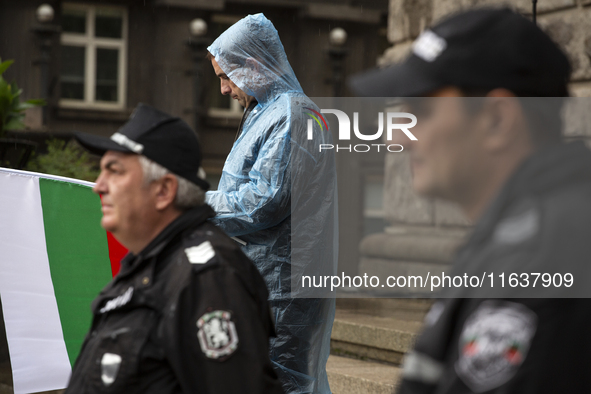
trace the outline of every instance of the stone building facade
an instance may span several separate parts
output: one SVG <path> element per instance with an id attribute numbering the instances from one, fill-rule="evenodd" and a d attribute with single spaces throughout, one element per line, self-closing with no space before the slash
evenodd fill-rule
<path id="1" fill-rule="evenodd" d="M 368 235 L 361 243 L 360 273 L 387 275 L 425 275 L 428 271 L 433 275 L 446 269 L 454 251 L 470 230 L 470 225 L 457 206 L 445 202 L 418 197 L 412 190 L 408 157 L 403 153 L 386 155 L 385 163 L 384 208 L 388 224 L 384 233 Z M 572 97 L 591 97 L 591 0 L 539 0 L 537 7 L 537 22 L 563 49 L 571 61 L 573 71 L 570 87 Z M 442 18 L 456 12 L 482 6 L 509 6 L 528 17 L 532 16 L 532 5 L 530 0 L 514 0 L 510 2 L 505 0 L 390 0 L 388 39 L 393 44 L 380 59 L 381 66 L 397 63 L 406 57 L 410 50 L 413 41 L 425 28 L 434 24 Z M 566 140 L 583 139 L 591 146 L 591 99 L 575 99 L 565 109 L 566 119 L 578 119 L 566 123 L 565 136 Z M 574 113 L 578 116 L 568 116 Z"/>

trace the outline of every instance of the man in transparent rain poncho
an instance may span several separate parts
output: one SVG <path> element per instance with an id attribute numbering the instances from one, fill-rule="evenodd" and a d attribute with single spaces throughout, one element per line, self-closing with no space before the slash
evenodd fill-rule
<path id="1" fill-rule="evenodd" d="M 243 250 L 256 264 L 267 284 L 277 336 L 271 339 L 270 354 L 274 367 L 287 393 L 330 393 L 325 366 L 329 354 L 330 336 L 334 316 L 335 300 L 328 298 L 324 288 L 302 288 L 302 275 L 335 275 L 336 269 L 338 231 L 337 227 L 336 174 L 333 154 L 319 151 L 319 144 L 331 142 L 330 132 L 314 122 L 313 135 L 307 133 L 309 115 L 319 111 L 318 107 L 305 95 L 290 65 L 276 30 L 271 22 L 262 14 L 246 16 L 218 37 L 208 49 L 213 68 L 221 83 L 221 92 L 239 101 L 245 109 L 236 140 L 224 166 L 218 190 L 207 193 L 207 201 L 217 213 L 214 221 L 228 234 L 244 244 Z"/>

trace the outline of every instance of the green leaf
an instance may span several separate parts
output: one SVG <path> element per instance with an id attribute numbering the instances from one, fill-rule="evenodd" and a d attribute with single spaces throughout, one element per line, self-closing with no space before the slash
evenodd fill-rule
<path id="1" fill-rule="evenodd" d="M 24 111 L 27 109 L 37 107 L 40 105 L 29 104 L 27 103 L 20 103 L 16 109 L 14 110 L 19 113 Z"/>
<path id="2" fill-rule="evenodd" d="M 24 128 L 24 111 L 29 108 L 42 105 L 45 105 L 45 101 L 38 99 L 28 100 L 23 103 L 20 102 L 20 97 L 23 91 L 17 86 L 16 82 L 9 83 L 2 77 L 2 73 L 15 61 L 11 60 L 2 62 L 0 58 L 0 138 L 6 130 L 15 129 L 20 129 Z"/>
<path id="3" fill-rule="evenodd" d="M 27 104 L 28 104 L 32 106 L 42 106 L 46 105 L 46 101 L 43 99 L 28 99 L 30 100 L 26 100 L 23 104 L 20 105 Z"/>
<path id="4" fill-rule="evenodd" d="M 14 62 L 14 60 L 6 60 L 8 61 L 1 62 L 0 65 L 0 75 L 2 75 Z"/>
<path id="5" fill-rule="evenodd" d="M 22 93 L 22 89 L 20 89 L 14 84 L 15 85 L 11 85 L 11 90 L 13 99 L 14 99 L 18 98 L 21 94 Z"/>
<path id="6" fill-rule="evenodd" d="M 7 95 L 4 95 L 0 94 L 0 114 L 4 114 L 8 115 L 11 111 L 12 110 L 11 105 L 11 97 Z"/>
<path id="7" fill-rule="evenodd" d="M 25 128 L 24 124 L 21 118 L 20 120 L 19 117 L 13 117 L 5 126 L 5 130 L 20 130 Z"/>
<path id="8" fill-rule="evenodd" d="M 31 108 L 36 107 L 36 105 L 30 104 L 26 103 L 19 103 L 16 109 L 14 109 L 18 112 L 21 112 L 27 109 Z"/>
<path id="9" fill-rule="evenodd" d="M 10 86 L 4 79 L 0 78 L 0 95 L 5 96 L 11 95 L 11 88 Z"/>

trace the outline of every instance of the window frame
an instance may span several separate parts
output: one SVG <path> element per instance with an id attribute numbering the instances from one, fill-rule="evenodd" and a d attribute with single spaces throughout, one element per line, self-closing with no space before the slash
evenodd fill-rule
<path id="1" fill-rule="evenodd" d="M 225 117 L 230 118 L 241 118 L 244 113 L 244 109 L 237 100 L 231 99 L 230 104 L 230 109 L 225 108 L 213 107 L 208 108 L 208 116 L 213 117 L 217 117 L 221 118 Z"/>
<path id="2" fill-rule="evenodd" d="M 74 3 L 64 3 L 62 10 L 82 10 L 86 12 L 86 30 L 84 34 L 78 33 L 62 32 L 60 36 L 60 45 L 81 47 L 85 48 L 84 95 L 84 100 L 59 98 L 58 105 L 63 108 L 109 110 L 122 110 L 126 109 L 127 91 L 127 59 L 128 37 L 128 9 L 121 6 Z M 97 68 L 96 61 L 97 49 L 119 49 L 118 63 L 117 90 L 118 102 L 97 101 L 95 97 L 96 89 L 96 74 Z M 95 18 L 97 9 L 107 9 L 120 11 L 122 15 L 122 31 L 121 38 L 111 38 L 95 37 Z"/>

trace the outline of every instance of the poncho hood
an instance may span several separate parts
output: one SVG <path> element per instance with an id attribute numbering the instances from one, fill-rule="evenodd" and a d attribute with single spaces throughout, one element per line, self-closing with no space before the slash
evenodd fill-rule
<path id="1" fill-rule="evenodd" d="M 208 47 L 208 51 L 214 56 L 215 60 L 231 81 L 247 94 L 254 97 L 259 103 L 263 104 L 273 99 L 279 94 L 290 91 L 302 92 L 302 89 L 289 63 L 277 31 L 272 23 L 260 12 L 259 14 L 249 15 L 233 25 L 222 34 Z"/>

